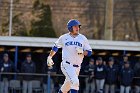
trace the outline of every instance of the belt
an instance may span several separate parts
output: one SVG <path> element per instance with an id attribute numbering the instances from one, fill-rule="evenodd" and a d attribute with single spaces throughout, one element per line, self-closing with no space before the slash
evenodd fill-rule
<path id="1" fill-rule="evenodd" d="M 79 66 L 74 64 L 73 67 L 79 67 Z M 70 64 L 70 62 L 66 61 L 67 64 Z"/>

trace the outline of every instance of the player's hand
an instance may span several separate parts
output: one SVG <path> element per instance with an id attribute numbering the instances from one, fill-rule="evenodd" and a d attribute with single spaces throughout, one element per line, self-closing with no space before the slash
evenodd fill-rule
<path id="1" fill-rule="evenodd" d="M 47 64 L 50 68 L 54 63 L 51 56 L 48 56 L 47 60 Z"/>
<path id="2" fill-rule="evenodd" d="M 78 54 L 78 55 L 83 54 L 84 50 L 83 52 L 83 48 L 77 47 L 76 46 L 76 50 Z"/>

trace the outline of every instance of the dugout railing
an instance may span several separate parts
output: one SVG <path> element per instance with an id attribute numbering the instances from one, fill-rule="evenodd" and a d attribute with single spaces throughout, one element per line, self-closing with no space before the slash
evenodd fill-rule
<path id="1" fill-rule="evenodd" d="M 51 93 L 51 76 L 58 77 L 64 77 L 64 75 L 62 74 L 57 74 L 51 73 L 49 70 L 47 74 L 37 73 L 22 73 L 8 72 L 0 72 L 0 79 L 0 81 L 2 77 L 1 76 L 4 75 L 12 75 L 15 77 L 11 80 L 16 80 L 18 76 L 22 77 L 23 75 L 27 75 L 31 76 L 40 77 L 46 76 L 47 80 L 47 84 L 46 88 L 47 86 L 46 90 L 47 88 L 47 93 Z M 87 78 L 89 76 L 87 75 L 79 75 L 79 77 Z M 140 80 L 140 77 L 133 77 L 134 79 L 139 78 Z M 14 93 L 18 93 L 19 92 L 14 91 Z M 62 82 L 64 82 L 63 80 Z M 81 90 L 83 91 L 85 90 Z M 19 78 L 18 77 L 18 79 L 19 79 Z M 54 88 L 54 90 L 55 90 L 55 89 Z M 117 90 L 118 92 L 118 89 Z M 22 92 L 21 91 L 21 93 L 22 93 Z M 44 93 L 44 92 L 43 91 L 43 93 Z M 55 91 L 55 93 L 56 93 L 56 92 Z M 84 93 L 85 92 L 83 92 L 83 93 Z"/>
<path id="2" fill-rule="evenodd" d="M 0 81 L 2 77 L 1 76 L 4 75 L 13 75 L 13 78 L 10 80 L 16 80 L 16 79 L 20 80 L 20 79 L 22 80 L 21 81 L 25 79 L 21 79 L 22 77 L 23 76 L 25 75 L 28 76 L 26 75 L 38 77 L 39 78 L 40 76 L 40 78 L 46 76 L 47 80 L 47 87 L 46 85 L 47 89 L 47 93 L 51 93 L 51 76 L 56 77 L 64 77 L 64 75 L 62 74 L 55 74 L 52 72 L 48 71 L 48 73 L 47 74 L 37 73 L 22 73 L 8 72 L 0 72 L 0 79 Z M 85 75 L 79 75 L 79 77 L 84 77 L 85 78 L 89 76 Z M 16 93 L 16 92 L 17 91 L 13 92 Z M 60 81 L 63 82 L 65 81 Z M 21 78 L 19 78 L 19 77 L 20 77 Z M 55 89 L 54 88 L 54 90 L 55 90 Z M 43 93 L 44 93 L 44 92 L 43 91 Z M 56 92 L 55 91 L 55 93 L 56 93 Z M 36 79 L 37 79 L 37 78 L 36 78 Z"/>

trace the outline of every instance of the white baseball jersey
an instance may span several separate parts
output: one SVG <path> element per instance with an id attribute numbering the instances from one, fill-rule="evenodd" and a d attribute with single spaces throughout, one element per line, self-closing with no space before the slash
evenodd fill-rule
<path id="1" fill-rule="evenodd" d="M 59 47 L 57 48 L 62 48 L 62 60 L 65 60 L 71 63 L 71 64 L 75 64 L 80 66 L 82 62 L 84 55 L 82 54 L 83 55 L 78 55 L 77 50 L 76 52 L 76 47 L 80 47 L 84 50 L 92 51 L 92 50 L 89 44 L 87 39 L 84 35 L 80 34 L 75 37 L 71 36 L 70 33 L 67 33 L 59 37 L 59 39 L 55 42 L 55 46 Z"/>

